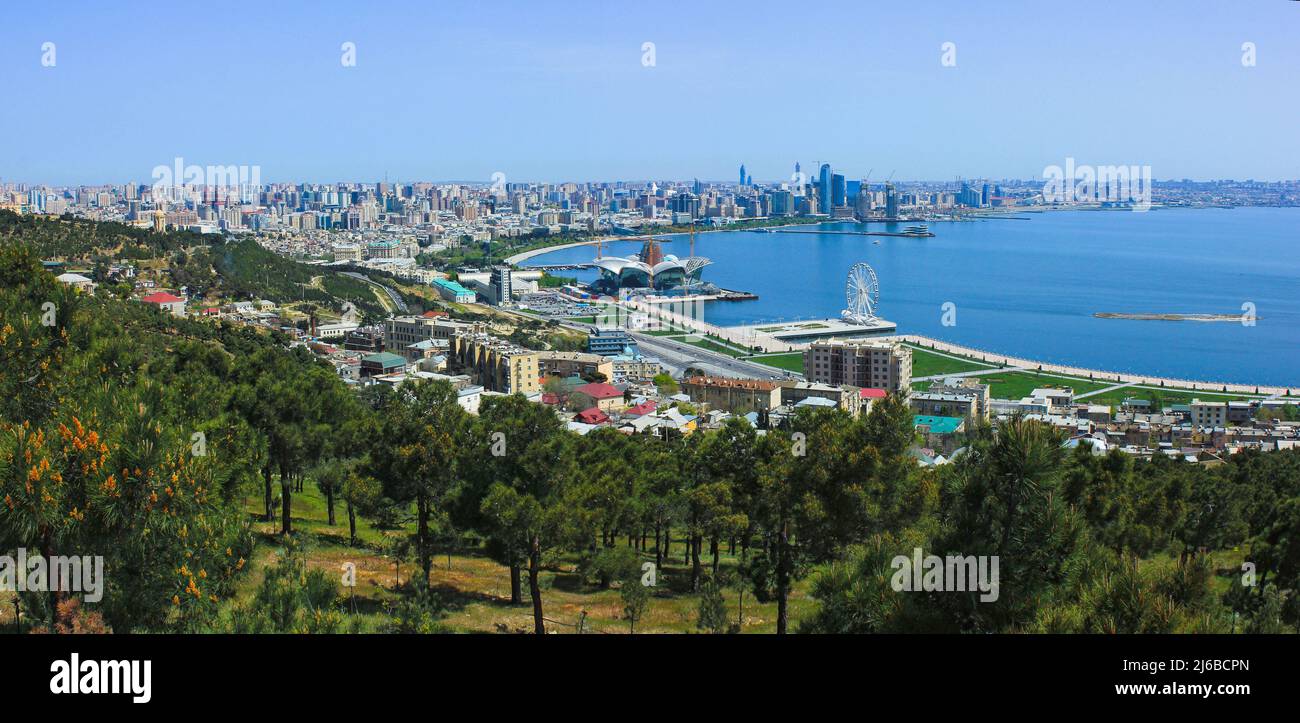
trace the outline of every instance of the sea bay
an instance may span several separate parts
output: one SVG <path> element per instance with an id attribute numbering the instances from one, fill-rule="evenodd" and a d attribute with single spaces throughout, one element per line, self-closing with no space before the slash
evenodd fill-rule
<path id="1" fill-rule="evenodd" d="M 831 233 L 837 230 L 901 231 L 907 224 L 837 222 L 799 228 L 821 234 L 730 231 L 696 234 L 695 253 L 713 260 L 703 277 L 724 288 L 757 293 L 758 300 L 707 303 L 706 320 L 723 325 L 838 316 L 844 306 L 845 276 L 854 262 L 873 266 L 880 282 L 880 316 L 897 323 L 899 333 L 918 334 L 989 351 L 1091 368 L 1200 380 L 1283 385 L 1300 385 L 1300 209 L 1246 207 L 1133 211 L 1057 211 L 1016 214 L 1025 220 L 1000 219 L 929 223 L 932 238 L 877 237 Z M 1114 319 L 1093 317 L 1098 312 L 1134 314 L 1240 314 L 1253 309 L 1256 323 Z M 576 247 L 534 256 L 525 265 L 588 262 L 596 256 L 594 247 Z M 632 255 L 641 242 L 615 241 L 605 245 L 606 255 Z M 674 235 L 663 251 L 685 257 L 690 253 L 686 235 Z M 955 325 L 945 325 L 944 308 L 955 309 Z M 580 271 L 579 279 L 592 280 L 595 271 Z"/>

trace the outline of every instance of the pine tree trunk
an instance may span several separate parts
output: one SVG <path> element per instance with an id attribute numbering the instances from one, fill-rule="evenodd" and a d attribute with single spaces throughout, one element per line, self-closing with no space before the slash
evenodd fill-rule
<path id="1" fill-rule="evenodd" d="M 264 468 L 264 521 L 268 522 L 272 521 L 273 517 L 272 479 L 272 473 L 271 464 L 269 461 Z"/>
<path id="2" fill-rule="evenodd" d="M 521 570 L 520 565 L 516 564 L 510 565 L 511 588 L 511 605 L 518 605 L 522 604 L 521 580 Z"/>
<path id="3" fill-rule="evenodd" d="M 702 546 L 702 535 L 693 535 L 688 546 L 691 551 L 691 563 L 692 567 L 691 578 L 691 586 L 693 592 L 698 592 L 700 589 L 702 570 L 700 555 Z"/>
<path id="4" fill-rule="evenodd" d="M 333 488 L 332 487 L 326 492 L 328 521 L 329 526 L 333 527 L 335 523 L 334 496 Z"/>
<path id="5" fill-rule="evenodd" d="M 545 634 L 541 593 L 539 585 L 540 561 L 540 541 L 535 534 L 532 539 L 529 560 L 529 576 L 530 594 L 532 598 L 535 634 L 541 635 Z"/>
<path id="6" fill-rule="evenodd" d="M 417 501 L 417 513 L 418 519 L 417 540 L 419 560 L 424 579 L 426 589 L 430 581 L 432 562 L 429 547 L 429 529 L 428 522 L 430 515 L 430 505 L 428 500 L 422 496 Z"/>
<path id="7" fill-rule="evenodd" d="M 662 566 L 663 556 L 663 549 L 661 541 L 661 531 L 660 526 L 656 523 L 655 530 L 655 561 L 656 569 Z"/>
<path id="8" fill-rule="evenodd" d="M 349 545 L 355 547 L 356 545 L 356 519 L 355 510 L 350 501 L 347 504 L 347 510 L 349 521 Z"/>
<path id="9" fill-rule="evenodd" d="M 776 593 L 778 605 L 777 624 L 777 635 L 786 634 L 788 625 L 788 597 L 790 581 L 790 565 L 788 544 L 789 538 L 788 525 L 783 525 L 777 547 Z"/>
<path id="10" fill-rule="evenodd" d="M 290 475 L 282 468 L 280 476 L 281 480 L 282 502 L 282 510 L 281 534 L 290 534 L 292 531 L 291 514 L 292 482 Z"/>
<path id="11" fill-rule="evenodd" d="M 714 537 L 711 540 L 712 566 L 712 573 L 715 578 L 717 577 L 719 570 L 719 560 L 720 554 L 718 538 Z"/>

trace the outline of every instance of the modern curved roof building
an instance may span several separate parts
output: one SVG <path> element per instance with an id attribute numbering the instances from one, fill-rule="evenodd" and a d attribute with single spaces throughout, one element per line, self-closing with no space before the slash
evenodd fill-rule
<path id="1" fill-rule="evenodd" d="M 712 263 L 707 258 L 693 256 L 683 260 L 674 255 L 662 255 L 656 242 L 649 240 L 637 257 L 605 257 L 596 259 L 593 263 L 601 275 L 598 285 L 611 292 L 618 289 L 640 289 L 671 290 L 700 284 L 702 268 Z"/>

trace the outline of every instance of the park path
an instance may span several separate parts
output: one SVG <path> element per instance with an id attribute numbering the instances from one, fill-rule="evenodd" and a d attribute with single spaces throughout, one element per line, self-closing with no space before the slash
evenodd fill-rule
<path id="1" fill-rule="evenodd" d="M 1078 400 L 1114 391 L 1120 389 L 1133 386 L 1131 383 L 1121 383 L 1097 390 L 1075 395 L 1075 400 Z"/>

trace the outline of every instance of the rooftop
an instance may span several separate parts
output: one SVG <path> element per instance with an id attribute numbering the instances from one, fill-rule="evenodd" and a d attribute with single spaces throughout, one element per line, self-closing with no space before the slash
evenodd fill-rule
<path id="1" fill-rule="evenodd" d="M 722 388 L 732 388 L 762 391 L 770 391 L 778 388 L 780 384 L 774 381 L 751 379 L 737 379 L 716 377 L 696 376 L 685 380 L 684 384 Z"/>
<path id="2" fill-rule="evenodd" d="M 383 367 L 391 367 L 406 364 L 406 360 L 399 355 L 387 352 L 382 352 L 374 354 L 368 355 L 362 358 L 363 363 L 367 362 L 380 364 Z"/>
<path id="3" fill-rule="evenodd" d="M 963 421 L 961 418 L 919 415 L 915 415 L 913 419 L 914 426 L 919 426 L 924 425 L 930 428 L 931 433 L 938 434 L 947 434 L 956 432 Z"/>
<path id="4" fill-rule="evenodd" d="M 620 397 L 624 394 L 615 387 L 607 383 L 590 383 L 578 387 L 573 391 L 585 394 L 596 400 L 602 400 L 616 397 Z"/>

